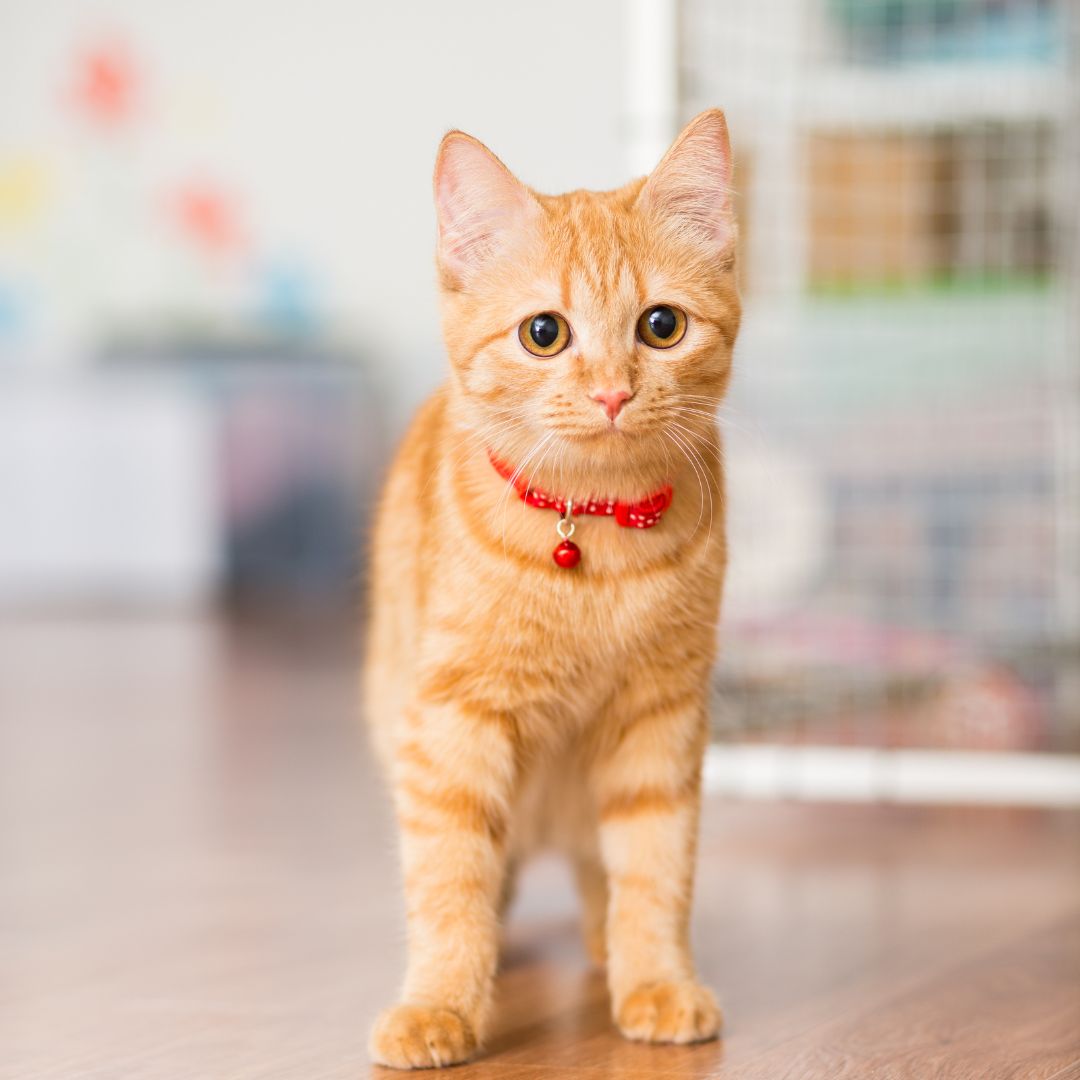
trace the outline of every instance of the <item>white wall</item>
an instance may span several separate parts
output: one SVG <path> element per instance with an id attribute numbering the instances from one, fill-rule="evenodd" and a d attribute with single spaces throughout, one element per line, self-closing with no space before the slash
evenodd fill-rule
<path id="1" fill-rule="evenodd" d="M 31 300 L 29 324 L 20 329 L 17 361 L 71 363 L 107 330 L 173 313 L 229 317 L 249 302 L 247 271 L 241 266 L 204 265 L 190 253 L 178 252 L 159 211 L 170 186 L 189 176 L 207 176 L 238 196 L 255 261 L 284 254 L 308 269 L 328 318 L 378 362 L 402 408 L 434 383 L 441 365 L 433 286 L 430 173 L 438 138 L 456 125 L 486 140 L 526 181 L 544 190 L 610 186 L 626 180 L 622 124 L 624 7 L 619 0 L 548 0 L 543 5 L 477 0 L 372 3 L 338 0 L 294 4 L 257 0 L 0 0 L 0 164 L 31 160 L 43 178 L 41 203 L 23 222 L 6 222 L 0 205 L 0 277 L 24 279 Z M 128 42 L 140 71 L 139 113 L 126 129 L 107 139 L 87 129 L 66 103 L 73 57 L 83 45 L 115 35 Z"/>

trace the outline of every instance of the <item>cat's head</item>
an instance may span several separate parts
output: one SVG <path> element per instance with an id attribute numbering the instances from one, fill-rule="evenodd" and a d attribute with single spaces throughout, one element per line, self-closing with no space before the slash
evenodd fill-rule
<path id="1" fill-rule="evenodd" d="M 580 191 L 545 197 L 524 186 L 483 144 L 461 132 L 450 132 L 440 146 L 435 173 L 435 194 L 439 229 L 437 253 L 445 338 L 452 366 L 455 407 L 487 446 L 514 463 L 557 449 L 560 460 L 588 460 L 596 465 L 641 462 L 676 452 L 679 441 L 713 423 L 712 415 L 727 386 L 740 311 L 734 276 L 735 224 L 731 198 L 731 156 L 724 114 L 711 109 L 691 121 L 650 176 L 609 192 Z"/>

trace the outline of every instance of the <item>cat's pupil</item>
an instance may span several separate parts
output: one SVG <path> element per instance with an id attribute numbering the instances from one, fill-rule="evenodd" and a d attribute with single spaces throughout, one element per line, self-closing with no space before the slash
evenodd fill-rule
<path id="1" fill-rule="evenodd" d="M 552 345 L 557 339 L 559 332 L 557 320 L 550 315 L 540 314 L 533 319 L 530 326 L 530 335 L 533 341 L 541 348 L 546 348 Z"/>
<path id="2" fill-rule="evenodd" d="M 648 318 L 648 326 L 657 339 L 664 340 L 670 337 L 675 333 L 677 326 L 677 319 L 672 309 L 666 306 L 658 306 L 650 311 Z"/>

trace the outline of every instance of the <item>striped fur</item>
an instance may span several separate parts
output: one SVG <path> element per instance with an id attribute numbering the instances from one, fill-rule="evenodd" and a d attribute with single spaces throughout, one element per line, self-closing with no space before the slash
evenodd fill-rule
<path id="1" fill-rule="evenodd" d="M 500 919 L 516 868 L 530 851 L 554 845 L 572 859 L 582 896 L 586 944 L 595 961 L 606 962 L 615 1020 L 627 1037 L 684 1043 L 716 1035 L 721 1019 L 713 996 L 696 982 L 687 940 L 710 666 L 725 562 L 721 453 L 714 416 L 727 386 L 740 312 L 733 269 L 734 229 L 728 193 L 730 158 L 722 114 L 712 110 L 693 121 L 651 177 L 611 192 L 541 196 L 520 185 L 484 147 L 458 132 L 445 137 L 436 170 L 444 331 L 451 364 L 450 380 L 422 408 L 403 443 L 386 485 L 376 530 L 366 691 L 373 736 L 391 781 L 400 827 L 410 952 L 402 1002 L 379 1017 L 370 1042 L 375 1060 L 398 1068 L 446 1065 L 470 1057 L 482 1039 L 491 1004 Z M 638 532 L 597 517 L 578 520 L 583 565 L 568 573 L 552 563 L 556 515 L 522 505 L 489 464 L 489 447 L 549 491 L 635 499 L 671 480 L 676 500 L 658 528 Z M 635 340 L 635 323 L 650 303 L 675 303 L 689 314 L 686 338 L 671 350 L 652 350 Z M 574 333 L 570 347 L 554 358 L 533 358 L 518 343 L 517 326 L 532 313 L 563 313 Z M 599 385 L 626 385 L 634 394 L 614 427 L 589 395 Z"/>

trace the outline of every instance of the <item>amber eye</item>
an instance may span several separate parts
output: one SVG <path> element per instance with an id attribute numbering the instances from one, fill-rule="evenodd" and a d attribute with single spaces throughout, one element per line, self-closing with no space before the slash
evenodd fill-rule
<path id="1" fill-rule="evenodd" d="M 662 349 L 670 348 L 679 342 L 684 336 L 687 323 L 686 315 L 681 309 L 668 305 L 657 305 L 646 310 L 638 320 L 637 331 L 639 339 L 645 344 L 653 348 Z"/>
<path id="2" fill-rule="evenodd" d="M 545 357 L 551 357 L 562 351 L 570 341 L 570 329 L 564 318 L 557 313 L 545 312 L 526 319 L 520 324 L 518 333 L 519 339 L 524 348 L 534 355 Z"/>

